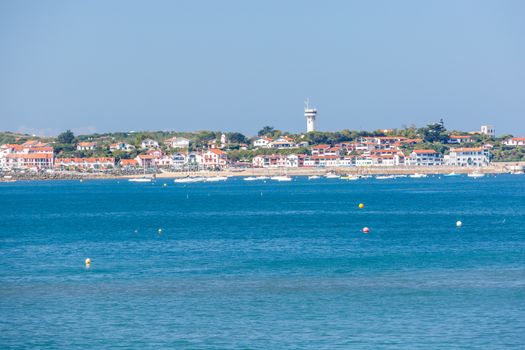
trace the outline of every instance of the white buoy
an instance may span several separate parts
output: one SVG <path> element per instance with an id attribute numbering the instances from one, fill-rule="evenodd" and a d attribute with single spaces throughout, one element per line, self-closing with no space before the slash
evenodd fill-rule
<path id="1" fill-rule="evenodd" d="M 462 226 L 462 222 L 461 221 L 457 221 L 456 224 L 457 227 L 461 227 Z"/>
<path id="2" fill-rule="evenodd" d="M 163 230 L 159 228 L 158 230 L 158 234 L 162 234 Z"/>

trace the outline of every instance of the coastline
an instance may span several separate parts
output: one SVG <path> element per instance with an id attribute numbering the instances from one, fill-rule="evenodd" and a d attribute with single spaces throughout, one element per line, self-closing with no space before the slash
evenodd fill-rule
<path id="1" fill-rule="evenodd" d="M 487 174 L 498 174 L 509 173 L 514 166 L 525 166 L 525 162 L 500 162 L 498 163 L 492 163 L 488 166 L 484 167 L 433 166 L 354 167 L 292 168 L 259 168 L 231 169 L 216 171 L 204 171 L 182 172 L 168 171 L 162 170 L 160 173 L 156 174 L 156 178 L 161 179 L 178 178 L 192 176 L 206 177 L 225 176 L 229 177 L 260 176 L 273 176 L 286 174 L 292 176 L 302 176 L 323 175 L 327 173 L 334 173 L 340 175 L 346 174 L 351 175 L 406 175 L 418 173 L 425 174 L 446 174 L 450 173 L 465 174 L 476 172 Z M 15 173 L 3 174 L 12 177 L 8 178 L 0 177 L 0 182 L 9 182 L 15 180 L 77 180 L 84 179 L 89 180 L 143 178 L 142 174 L 131 175 L 127 174 L 90 173 L 74 172 L 55 172 L 53 173 Z M 146 176 L 150 177 L 153 175 L 149 174 Z"/>

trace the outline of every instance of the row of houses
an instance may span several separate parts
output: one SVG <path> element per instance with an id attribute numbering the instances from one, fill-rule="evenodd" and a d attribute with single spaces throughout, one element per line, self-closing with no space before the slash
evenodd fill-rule
<path id="1" fill-rule="evenodd" d="M 254 140 L 253 145 L 256 148 L 279 149 L 290 149 L 304 147 L 308 147 L 308 142 L 304 141 L 300 142 L 296 142 L 291 138 L 286 136 L 282 136 L 275 139 L 268 137 L 260 137 Z M 402 143 L 411 139 L 403 137 L 391 137 L 386 136 L 382 137 L 364 137 L 353 143 L 356 144 L 370 142 L 377 145 L 394 143 L 395 142 Z M 448 139 L 447 143 L 452 144 L 470 143 L 474 141 L 471 135 L 450 135 Z M 419 142 L 422 142 L 422 139 L 415 139 Z"/>
<path id="2" fill-rule="evenodd" d="M 162 141 L 168 148 L 175 149 L 188 149 L 191 140 L 181 137 L 173 137 Z M 135 146 L 124 142 L 117 142 L 109 145 L 109 150 L 113 152 L 116 151 L 120 151 L 129 152 L 134 150 L 137 148 Z M 96 141 L 86 141 L 77 143 L 76 149 L 80 151 L 91 151 L 96 149 L 98 145 Z M 146 139 L 141 142 L 140 149 L 157 149 L 161 147 L 158 141 L 151 139 Z"/>
<path id="3" fill-rule="evenodd" d="M 510 138 L 504 141 L 503 142 L 504 145 L 513 147 L 520 146 L 525 146 L 525 137 L 512 137 L 514 138 Z"/>
<path id="4" fill-rule="evenodd" d="M 129 168 L 139 167 L 144 168 L 157 168 L 161 167 L 180 168 L 191 166 L 195 168 L 204 169 L 213 169 L 225 167 L 228 163 L 227 154 L 223 151 L 219 149 L 211 149 L 200 152 L 186 154 L 182 153 L 177 153 L 169 156 L 159 149 L 149 149 L 144 154 L 140 154 L 134 159 L 123 159 L 117 164 L 114 157 L 55 157 L 53 147 L 47 144 L 31 141 L 21 144 L 5 144 L 0 146 L 0 169 L 32 169 L 36 170 L 51 169 L 60 169 L 62 170 L 77 169 L 107 170 L 119 166 Z"/>
<path id="5" fill-rule="evenodd" d="M 48 144 L 33 140 L 31 140 L 19 145 L 20 144 L 5 144 L 0 146 L 0 168 L 4 169 L 21 168 L 25 168 L 29 169 L 32 168 L 41 169 L 53 167 L 54 152 L 53 148 Z"/>
<path id="6" fill-rule="evenodd" d="M 279 154 L 265 155 L 259 155 L 253 158 L 252 166 L 262 168 L 295 167 L 336 167 L 355 166 L 359 167 L 372 166 L 439 166 L 443 165 L 460 166 L 485 166 L 489 164 L 490 160 L 490 155 L 488 150 L 484 148 L 451 148 L 449 154 L 444 155 L 434 150 L 414 150 L 409 155 L 405 155 L 402 151 L 396 150 L 379 150 L 366 155 L 357 155 L 315 154 L 309 155 L 299 154 L 283 155 Z"/>

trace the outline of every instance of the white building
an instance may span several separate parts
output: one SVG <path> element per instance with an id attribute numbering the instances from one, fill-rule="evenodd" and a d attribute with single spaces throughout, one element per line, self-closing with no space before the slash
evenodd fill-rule
<path id="1" fill-rule="evenodd" d="M 173 137 L 168 139 L 164 140 L 164 144 L 166 144 L 169 148 L 173 148 L 175 149 L 180 148 L 184 148 L 182 149 L 188 148 L 190 144 L 190 140 L 187 139 L 182 137 Z"/>
<path id="2" fill-rule="evenodd" d="M 487 166 L 490 162 L 490 158 L 489 151 L 483 148 L 451 148 L 449 154 L 444 157 L 444 161 L 446 165 L 459 166 Z"/>
<path id="3" fill-rule="evenodd" d="M 409 161 L 409 165 L 424 166 L 435 166 L 443 164 L 443 158 L 442 154 L 434 150 L 413 150 L 410 155 Z"/>
<path id="4" fill-rule="evenodd" d="M 115 143 L 110 145 L 110 151 L 114 152 L 115 151 L 120 151 L 129 152 L 134 150 L 135 148 L 135 146 L 125 143 L 121 142 L 119 143 Z"/>
<path id="5" fill-rule="evenodd" d="M 146 139 L 142 141 L 141 146 L 143 149 L 148 148 L 158 148 L 159 146 L 158 142 L 154 140 L 150 139 Z"/>
<path id="6" fill-rule="evenodd" d="M 5 144 L 0 147 L 0 168 L 5 169 L 19 168 L 26 169 L 42 169 L 51 168 L 54 163 L 54 157 L 53 148 L 47 144 L 36 141 L 29 141 L 21 145 L 15 144 Z"/>
<path id="7" fill-rule="evenodd" d="M 221 168 L 225 167 L 227 164 L 227 154 L 219 149 L 208 149 L 208 150 L 200 154 L 197 159 L 198 164 L 204 168 L 208 169 Z"/>
<path id="8" fill-rule="evenodd" d="M 480 129 L 480 133 L 484 135 L 486 135 L 494 138 L 495 136 L 495 129 L 493 125 L 482 125 Z"/>
<path id="9" fill-rule="evenodd" d="M 86 150 L 94 150 L 96 147 L 96 142 L 79 142 L 76 147 L 77 150 L 85 151 Z"/>
<path id="10" fill-rule="evenodd" d="M 311 132 L 316 131 L 315 123 L 316 121 L 317 110 L 309 107 L 309 102 L 308 99 L 305 103 L 304 114 L 305 117 L 307 122 L 307 132 Z"/>
<path id="11" fill-rule="evenodd" d="M 103 170 L 115 167 L 115 158 L 107 157 L 90 157 L 88 158 L 56 158 L 54 165 L 56 168 L 67 169 L 73 168 L 84 169 Z"/>
<path id="12" fill-rule="evenodd" d="M 525 137 L 516 137 L 508 139 L 504 141 L 503 140 L 503 144 L 509 146 L 525 146 Z"/>
<path id="13" fill-rule="evenodd" d="M 297 147 L 293 139 L 290 138 L 286 136 L 281 136 L 268 144 L 268 148 L 283 149 L 288 149 L 295 148 Z"/>
<path id="14" fill-rule="evenodd" d="M 253 144 L 255 146 L 253 147 L 262 148 L 269 148 L 268 146 L 273 140 L 272 138 L 264 137 L 260 137 L 255 140 Z"/>
<path id="15" fill-rule="evenodd" d="M 177 153 L 172 156 L 172 165 L 174 169 L 182 169 L 185 165 L 187 162 L 187 158 L 185 154 L 179 153 Z"/>
<path id="16" fill-rule="evenodd" d="M 359 167 L 365 167 L 372 166 L 373 164 L 372 158 L 364 156 L 366 157 L 357 157 L 355 160 L 355 165 Z"/>
<path id="17" fill-rule="evenodd" d="M 468 143 L 472 142 L 472 137 L 468 135 L 450 135 L 448 141 L 449 144 L 455 144 Z"/>

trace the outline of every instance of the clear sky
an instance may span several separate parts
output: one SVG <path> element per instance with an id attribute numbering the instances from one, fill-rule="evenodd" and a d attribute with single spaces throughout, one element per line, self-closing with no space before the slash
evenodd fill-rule
<path id="1" fill-rule="evenodd" d="M 293 132 L 304 131 L 303 102 L 307 96 L 318 111 L 318 130 L 395 128 L 413 124 L 420 126 L 443 118 L 448 129 L 477 130 L 482 123 L 494 123 L 498 134 L 509 133 L 525 137 L 525 0 L 358 1 L 198 1 L 36 1 L 0 1 L 0 129 L 52 135 L 69 128 L 79 133 L 96 131 L 165 130 L 190 131 L 206 129 L 243 132 L 250 135 L 266 125 Z"/>

